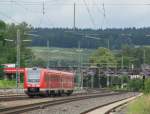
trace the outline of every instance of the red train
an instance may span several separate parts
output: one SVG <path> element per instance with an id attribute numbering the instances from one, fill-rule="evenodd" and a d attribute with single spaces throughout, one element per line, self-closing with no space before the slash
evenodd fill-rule
<path id="1" fill-rule="evenodd" d="M 31 97 L 38 95 L 42 96 L 57 95 L 65 94 L 69 95 L 72 94 L 72 93 L 74 89 L 74 73 L 58 71 L 56 70 L 52 70 L 37 68 L 25 68 L 24 81 L 24 89 L 26 94 Z"/>

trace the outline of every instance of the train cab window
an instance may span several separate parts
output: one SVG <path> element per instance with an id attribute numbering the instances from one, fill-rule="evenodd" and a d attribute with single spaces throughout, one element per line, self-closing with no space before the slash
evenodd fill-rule
<path id="1" fill-rule="evenodd" d="M 28 82 L 32 83 L 36 83 L 39 82 L 40 78 L 40 75 L 41 69 L 33 69 L 29 68 L 28 71 Z"/>
<path id="2" fill-rule="evenodd" d="M 35 83 L 39 82 L 39 79 L 28 79 L 28 82 L 33 83 Z"/>

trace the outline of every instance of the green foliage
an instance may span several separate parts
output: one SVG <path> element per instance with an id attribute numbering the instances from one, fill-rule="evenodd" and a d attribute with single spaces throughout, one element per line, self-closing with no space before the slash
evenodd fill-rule
<path id="1" fill-rule="evenodd" d="M 118 91 L 125 90 L 129 90 L 129 87 L 128 89 L 127 85 L 129 81 L 129 77 L 125 75 L 119 75 L 121 76 L 117 76 L 111 77 L 110 83 L 111 81 L 111 88 L 113 88 L 115 90 L 120 90 Z"/>
<path id="2" fill-rule="evenodd" d="M 150 64 L 150 47 L 146 46 L 134 48 L 128 47 L 130 46 L 126 46 L 122 48 L 121 52 L 116 53 L 115 55 L 117 59 L 118 67 L 121 67 L 122 59 L 122 55 L 123 57 L 123 62 L 124 68 L 127 68 L 130 67 L 130 69 L 133 64 L 134 66 L 134 68 L 140 68 L 142 64 Z"/>
<path id="3" fill-rule="evenodd" d="M 16 63 L 16 41 L 17 29 L 21 30 L 20 31 L 21 45 L 21 66 L 23 67 L 28 65 L 27 63 L 27 59 L 28 61 L 32 55 L 32 52 L 30 51 L 31 50 L 24 47 L 28 44 L 21 41 L 28 38 L 28 36 L 24 35 L 25 32 L 29 32 L 31 27 L 28 24 L 24 23 L 24 22 L 18 25 L 12 24 L 14 23 L 10 24 L 4 25 L 4 23 L 1 24 L 1 22 L 0 22 L 0 26 L 2 25 L 2 27 L 0 27 L 0 29 L 3 28 L 3 38 L 9 39 L 14 41 L 15 42 L 10 42 L 3 40 L 5 39 L 1 40 L 0 45 L 1 53 L 0 60 L 0 64 L 12 63 Z M 6 45 L 3 45 L 4 44 Z"/>
<path id="4" fill-rule="evenodd" d="M 112 79 L 112 84 L 115 85 L 121 85 L 121 78 L 119 77 L 112 77 L 111 81 Z"/>
<path id="5" fill-rule="evenodd" d="M 112 52 L 108 49 L 104 48 L 98 48 L 92 55 L 90 58 L 90 63 L 92 63 L 92 65 L 97 66 L 112 67 L 116 66 L 116 61 L 115 57 Z"/>
<path id="6" fill-rule="evenodd" d="M 143 80 L 141 79 L 131 79 L 133 80 L 129 80 L 128 87 L 131 91 L 139 91 L 143 89 Z"/>
<path id="7" fill-rule="evenodd" d="M 11 80 L 0 80 L 0 88 L 15 88 L 16 86 L 16 81 L 14 80 L 9 81 Z M 23 87 L 23 84 L 21 84 L 21 87 Z"/>
<path id="8" fill-rule="evenodd" d="M 35 66 L 43 68 L 46 67 L 46 62 L 40 58 L 33 60 L 32 63 L 33 64 L 32 67 Z"/>
<path id="9" fill-rule="evenodd" d="M 144 88 L 144 93 L 146 94 L 150 94 L 150 79 L 146 79 L 145 81 Z"/>
<path id="10" fill-rule="evenodd" d="M 34 31 L 38 31 L 36 32 L 45 39 L 49 39 L 52 43 L 51 44 L 52 47 L 73 48 L 74 48 L 78 46 L 78 42 L 80 39 L 81 43 L 81 48 L 94 48 L 103 47 L 107 48 L 108 46 L 108 38 L 110 42 L 110 49 L 122 49 L 120 48 L 124 45 L 129 45 L 127 46 L 132 47 L 135 45 L 141 46 L 142 45 L 149 45 L 150 41 L 150 39 L 145 35 L 149 34 L 150 28 L 132 28 L 114 29 L 116 28 L 109 29 L 109 28 L 104 30 L 102 29 L 97 30 L 87 29 L 76 29 L 76 33 L 75 31 L 73 34 L 72 29 L 64 28 L 36 28 L 32 30 Z M 41 40 L 41 42 L 40 43 L 38 39 L 34 39 L 34 41 L 33 45 L 36 46 L 45 46 L 46 44 L 46 42 Z M 95 34 L 97 38 L 101 38 L 101 40 L 99 41 L 94 40 L 96 39 L 90 39 L 86 38 L 83 36 L 85 34 L 90 35 L 90 34 L 94 35 Z M 80 35 L 81 33 L 82 35 Z M 69 31 L 71 32 L 68 32 Z"/>
<path id="11" fill-rule="evenodd" d="M 140 97 L 133 102 L 132 102 L 129 104 L 127 114 L 150 114 L 150 96 L 144 96 Z"/>
<path id="12" fill-rule="evenodd" d="M 34 65 L 36 65 L 36 61 L 38 65 L 39 64 L 38 59 L 42 59 L 39 61 L 43 61 L 44 62 L 40 62 L 42 67 L 43 66 L 43 64 L 45 68 L 46 67 L 48 59 L 49 59 L 50 63 L 51 68 L 52 67 L 59 66 L 78 66 L 79 62 L 79 54 L 80 54 L 77 48 L 60 48 L 52 47 L 48 49 L 45 47 L 32 47 L 28 49 L 31 49 L 34 54 L 35 58 Z M 88 61 L 88 59 L 90 55 L 93 51 L 94 50 L 86 49 L 82 49 L 81 58 L 81 62 L 83 63 L 87 63 Z M 44 55 L 46 56 L 43 56 Z"/>
<path id="13" fill-rule="evenodd" d="M 3 46 L 5 43 L 4 39 L 5 37 L 6 26 L 5 21 L 4 23 L 1 19 L 0 22 L 0 41 L 3 42 Z"/>
<path id="14" fill-rule="evenodd" d="M 4 73 L 3 69 L 1 67 L 0 69 L 0 79 L 3 79 Z"/>
<path id="15" fill-rule="evenodd" d="M 4 23 L 1 19 L 0 21 L 0 30 L 5 30 L 6 28 L 6 26 L 5 21 Z"/>

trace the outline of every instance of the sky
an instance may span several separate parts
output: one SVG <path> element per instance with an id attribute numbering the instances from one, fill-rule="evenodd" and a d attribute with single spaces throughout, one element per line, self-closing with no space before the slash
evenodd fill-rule
<path id="1" fill-rule="evenodd" d="M 8 23 L 12 23 L 12 22 L 17 24 L 24 21 L 31 25 L 35 27 L 45 27 L 49 28 L 58 27 L 67 28 L 65 27 L 72 28 L 73 26 L 73 15 L 74 9 L 73 4 L 76 3 L 76 25 L 74 25 L 78 28 L 90 28 L 95 29 L 104 28 L 102 29 L 109 28 L 117 28 L 138 27 L 136 28 L 143 27 L 150 27 L 150 1 L 148 0 L 0 0 L 0 19 L 3 20 Z"/>

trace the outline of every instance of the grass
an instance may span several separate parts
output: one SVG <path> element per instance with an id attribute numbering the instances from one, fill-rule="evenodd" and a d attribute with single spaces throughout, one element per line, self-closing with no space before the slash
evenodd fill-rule
<path id="1" fill-rule="evenodd" d="M 138 98 L 138 99 L 133 102 L 129 104 L 128 109 L 128 113 L 126 114 L 150 114 L 150 95 L 145 95 Z"/>
<path id="2" fill-rule="evenodd" d="M 7 89 L 8 88 L 12 89 L 10 88 L 16 88 L 16 81 L 10 80 L 0 80 L 0 88 L 6 89 L 5 88 Z M 23 87 L 23 83 L 21 83 L 21 89 Z"/>
<path id="3" fill-rule="evenodd" d="M 76 48 L 58 48 L 52 47 L 48 49 L 45 47 L 30 47 L 30 48 L 33 52 L 36 58 L 41 58 L 43 60 L 47 61 L 49 56 L 50 61 L 55 61 L 59 60 L 66 61 L 77 61 L 75 62 L 79 61 L 79 55 L 81 52 L 81 58 L 83 62 L 87 62 L 90 56 L 94 51 L 95 50 L 89 49 L 83 49 L 79 50 Z"/>

